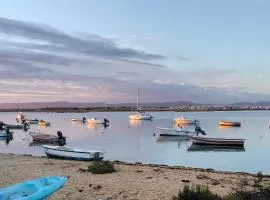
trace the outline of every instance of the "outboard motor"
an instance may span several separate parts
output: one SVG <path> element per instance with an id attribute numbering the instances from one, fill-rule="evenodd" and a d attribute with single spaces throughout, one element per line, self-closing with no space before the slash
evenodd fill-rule
<path id="1" fill-rule="evenodd" d="M 109 122 L 109 120 L 105 118 L 104 119 L 104 124 L 106 124 L 106 126 Z"/>
<path id="2" fill-rule="evenodd" d="M 24 121 L 23 126 L 24 124 L 24 130 L 28 130 L 30 128 L 29 124 Z"/>
<path id="3" fill-rule="evenodd" d="M 202 130 L 200 126 L 196 126 L 195 129 L 196 133 L 197 131 L 197 136 L 198 136 L 200 132 L 202 135 L 206 135 L 206 133 L 203 129 Z"/>
<path id="4" fill-rule="evenodd" d="M 13 137 L 13 135 L 11 131 L 10 131 L 8 127 L 6 130 L 6 133 L 8 137 L 9 138 Z"/>
<path id="5" fill-rule="evenodd" d="M 86 118 L 84 117 L 83 116 L 82 122 L 85 123 L 86 122 Z"/>
<path id="6" fill-rule="evenodd" d="M 57 131 L 58 139 L 58 145 L 60 146 L 64 146 L 66 143 L 66 139 L 67 138 L 63 137 L 63 133 L 61 131 Z"/>

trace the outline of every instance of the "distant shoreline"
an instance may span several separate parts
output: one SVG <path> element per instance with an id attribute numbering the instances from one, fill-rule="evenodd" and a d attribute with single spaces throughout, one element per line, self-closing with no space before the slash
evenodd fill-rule
<path id="1" fill-rule="evenodd" d="M 65 113 L 78 113 L 97 112 L 136 112 L 136 109 L 128 107 L 116 107 L 118 108 L 112 107 L 99 107 L 79 108 L 66 107 L 64 108 L 48 107 L 46 108 L 38 108 L 32 109 L 34 108 L 28 109 L 20 109 L 20 112 L 44 112 Z M 238 109 L 240 108 L 232 109 L 234 108 L 226 109 L 184 109 L 164 108 L 156 108 L 150 107 L 152 108 L 145 108 L 139 109 L 143 112 L 170 112 L 168 111 L 175 112 L 207 112 L 228 111 L 267 111 L 270 109 Z M 0 109 L 0 112 L 18 112 L 18 109 Z"/>

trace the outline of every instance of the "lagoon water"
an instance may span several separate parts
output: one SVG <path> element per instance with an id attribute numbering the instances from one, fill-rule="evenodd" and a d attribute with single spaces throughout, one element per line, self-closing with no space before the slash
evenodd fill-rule
<path id="1" fill-rule="evenodd" d="M 105 160 L 116 160 L 157 164 L 164 164 L 174 166 L 182 166 L 204 168 L 212 168 L 217 170 L 234 171 L 242 171 L 255 173 L 259 171 L 270 174 L 270 111 L 234 111 L 232 112 L 188 112 L 184 113 L 178 112 L 154 112 L 150 113 L 155 117 L 153 121 L 128 121 L 129 112 L 108 112 L 74 113 L 25 113 L 28 118 L 36 118 L 45 120 L 51 122 L 52 126 L 44 128 L 37 125 L 31 125 L 31 130 L 39 130 L 44 133 L 55 134 L 59 129 L 67 138 L 67 145 L 72 147 L 105 150 Z M 226 149 L 195 149 L 190 152 L 191 142 L 187 140 L 157 140 L 157 137 L 153 135 L 156 127 L 174 127 L 172 120 L 178 116 L 183 116 L 193 118 L 199 120 L 202 128 L 206 131 L 208 136 L 219 137 L 244 138 L 246 140 L 244 149 L 231 149 L 230 151 Z M 20 130 L 14 130 L 14 139 L 8 142 L 4 141 L 0 141 L 0 153 L 30 154 L 40 156 L 45 156 L 42 147 L 33 145 L 27 132 Z M 80 119 L 84 116 L 88 118 L 96 117 L 109 119 L 110 125 L 105 128 L 99 125 L 93 126 L 76 122 L 71 122 L 72 117 Z M 241 121 L 242 127 L 234 127 L 222 128 L 218 126 L 218 120 Z M 15 123 L 16 113 L 0 113 L 0 121 L 7 123 Z M 189 129 L 195 129 L 191 126 L 184 128 Z"/>

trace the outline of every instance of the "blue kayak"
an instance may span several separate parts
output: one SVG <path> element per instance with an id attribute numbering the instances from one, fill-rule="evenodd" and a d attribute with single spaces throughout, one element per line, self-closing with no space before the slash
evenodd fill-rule
<path id="1" fill-rule="evenodd" d="M 43 177 L 26 181 L 0 189 L 0 200 L 42 200 L 46 198 L 58 190 L 64 185 L 67 180 L 67 177 L 57 176 L 50 176 L 46 177 Z"/>

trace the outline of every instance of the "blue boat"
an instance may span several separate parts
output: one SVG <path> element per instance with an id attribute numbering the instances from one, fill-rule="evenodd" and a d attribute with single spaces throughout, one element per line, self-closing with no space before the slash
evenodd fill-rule
<path id="1" fill-rule="evenodd" d="M 63 186 L 67 180 L 67 177 L 61 176 L 49 176 L 47 177 L 43 177 L 26 181 L 0 189 L 0 200 L 42 200 L 48 197 Z"/>

